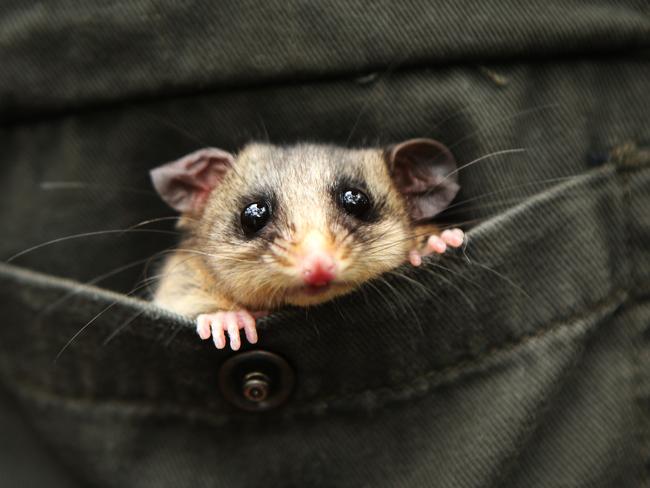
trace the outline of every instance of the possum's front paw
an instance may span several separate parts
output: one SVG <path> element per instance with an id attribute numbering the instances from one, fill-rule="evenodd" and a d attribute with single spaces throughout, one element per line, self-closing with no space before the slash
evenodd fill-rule
<path id="1" fill-rule="evenodd" d="M 440 235 L 431 235 L 427 240 L 423 249 L 414 249 L 409 252 L 409 262 L 414 266 L 420 266 L 422 262 L 422 257 L 433 253 L 442 254 L 447 250 L 447 246 L 457 248 L 463 244 L 465 237 L 464 232 L 458 228 L 444 230 Z"/>
<path id="2" fill-rule="evenodd" d="M 258 339 L 256 327 L 256 317 L 264 316 L 267 312 L 255 312 L 254 314 L 246 310 L 240 310 L 236 311 L 221 311 L 210 314 L 202 314 L 197 317 L 196 321 L 197 331 L 202 340 L 207 340 L 212 336 L 214 344 L 218 349 L 222 349 L 226 347 L 226 341 L 225 334 L 227 331 L 230 341 L 230 346 L 232 350 L 237 350 L 241 347 L 240 333 L 240 329 L 244 329 L 246 337 L 249 343 L 254 344 Z"/>

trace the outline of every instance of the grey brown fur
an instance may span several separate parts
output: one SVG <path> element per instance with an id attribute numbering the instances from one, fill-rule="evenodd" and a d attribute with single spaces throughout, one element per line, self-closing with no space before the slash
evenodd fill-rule
<path id="1" fill-rule="evenodd" d="M 411 222 L 406 199 L 397 187 L 382 149 L 345 149 L 337 146 L 306 143 L 283 147 L 266 144 L 249 144 L 237 155 L 232 168 L 209 196 L 204 208 L 184 216 L 182 226 L 188 233 L 176 252 L 163 265 L 161 281 L 155 297 L 156 302 L 179 313 L 193 316 L 200 313 L 241 308 L 264 310 L 287 304 L 303 306 L 322 302 L 350 291 L 360 284 L 402 264 L 415 242 L 416 226 Z M 292 248 L 313 228 L 328 238 L 341 263 L 342 271 L 328 291 L 313 298 L 300 293 L 301 281 L 292 265 Z M 341 210 L 336 201 L 336 190 L 343 185 L 361 188 L 372 199 L 375 215 L 371 222 L 359 222 Z M 271 222 L 256 237 L 248 238 L 242 233 L 239 220 L 243 206 L 260 199 L 270 200 L 273 210 Z"/>

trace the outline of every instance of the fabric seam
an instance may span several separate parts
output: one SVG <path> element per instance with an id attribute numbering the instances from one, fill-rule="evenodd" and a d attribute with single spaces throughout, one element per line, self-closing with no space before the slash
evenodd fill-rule
<path id="1" fill-rule="evenodd" d="M 454 380 L 461 377 L 466 370 L 500 354 L 508 354 L 529 343 L 570 326 L 575 322 L 616 305 L 620 306 L 633 301 L 635 297 L 630 295 L 624 290 L 616 290 L 600 301 L 566 318 L 554 321 L 549 325 L 532 333 L 521 336 L 514 341 L 506 342 L 493 347 L 474 357 L 443 368 L 428 371 L 409 380 L 407 386 L 400 388 L 385 386 L 355 392 L 348 394 L 335 394 L 325 398 L 310 400 L 300 405 L 292 405 L 282 410 L 280 414 L 286 416 L 306 414 L 323 414 L 329 407 L 328 402 L 339 404 L 334 406 L 337 410 L 356 405 L 355 411 L 364 409 L 358 400 L 369 400 L 371 395 L 380 400 L 372 407 L 377 408 L 400 400 L 404 401 L 416 397 L 424 397 L 442 385 L 449 384 Z M 210 421 L 221 419 L 220 424 L 231 418 L 251 418 L 250 415 L 242 412 L 218 414 L 211 413 L 203 408 L 191 410 L 181 405 L 170 404 L 163 406 L 152 403 L 144 403 L 126 402 L 114 399 L 103 399 L 98 401 L 81 397 L 68 397 L 26 382 L 19 383 L 11 381 L 15 388 L 37 394 L 46 395 L 59 401 L 81 403 L 89 403 L 96 405 L 109 403 L 113 406 L 130 408 L 132 413 L 143 412 L 165 415 L 165 411 L 174 416 L 190 418 L 198 418 Z M 414 384 L 423 381 L 428 381 L 427 387 L 418 389 Z"/>

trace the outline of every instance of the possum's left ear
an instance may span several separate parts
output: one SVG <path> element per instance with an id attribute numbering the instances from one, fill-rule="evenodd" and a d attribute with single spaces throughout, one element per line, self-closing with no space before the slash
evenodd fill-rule
<path id="1" fill-rule="evenodd" d="M 391 176 L 399 191 L 405 196 L 408 203 L 408 209 L 412 219 L 416 221 L 427 219 L 439 214 L 449 205 L 460 189 L 457 181 L 456 164 L 455 160 L 448 148 L 439 142 L 431 139 L 412 139 L 390 147 L 385 151 L 385 155 Z"/>
<path id="2" fill-rule="evenodd" d="M 174 209 L 184 214 L 201 214 L 208 197 L 212 191 L 222 180 L 224 176 L 234 163 L 234 157 L 229 153 L 216 148 L 205 148 L 194 152 L 179 159 L 156 168 L 150 171 L 151 179 L 155 188 L 164 201 Z"/>

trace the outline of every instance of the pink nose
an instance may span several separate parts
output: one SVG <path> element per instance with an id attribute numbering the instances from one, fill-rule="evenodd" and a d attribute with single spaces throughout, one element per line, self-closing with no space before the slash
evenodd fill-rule
<path id="1" fill-rule="evenodd" d="M 336 276 L 336 264 L 333 258 L 329 254 L 323 253 L 315 253 L 305 257 L 302 262 L 302 276 L 305 284 L 313 286 L 324 286 L 330 283 Z"/>

